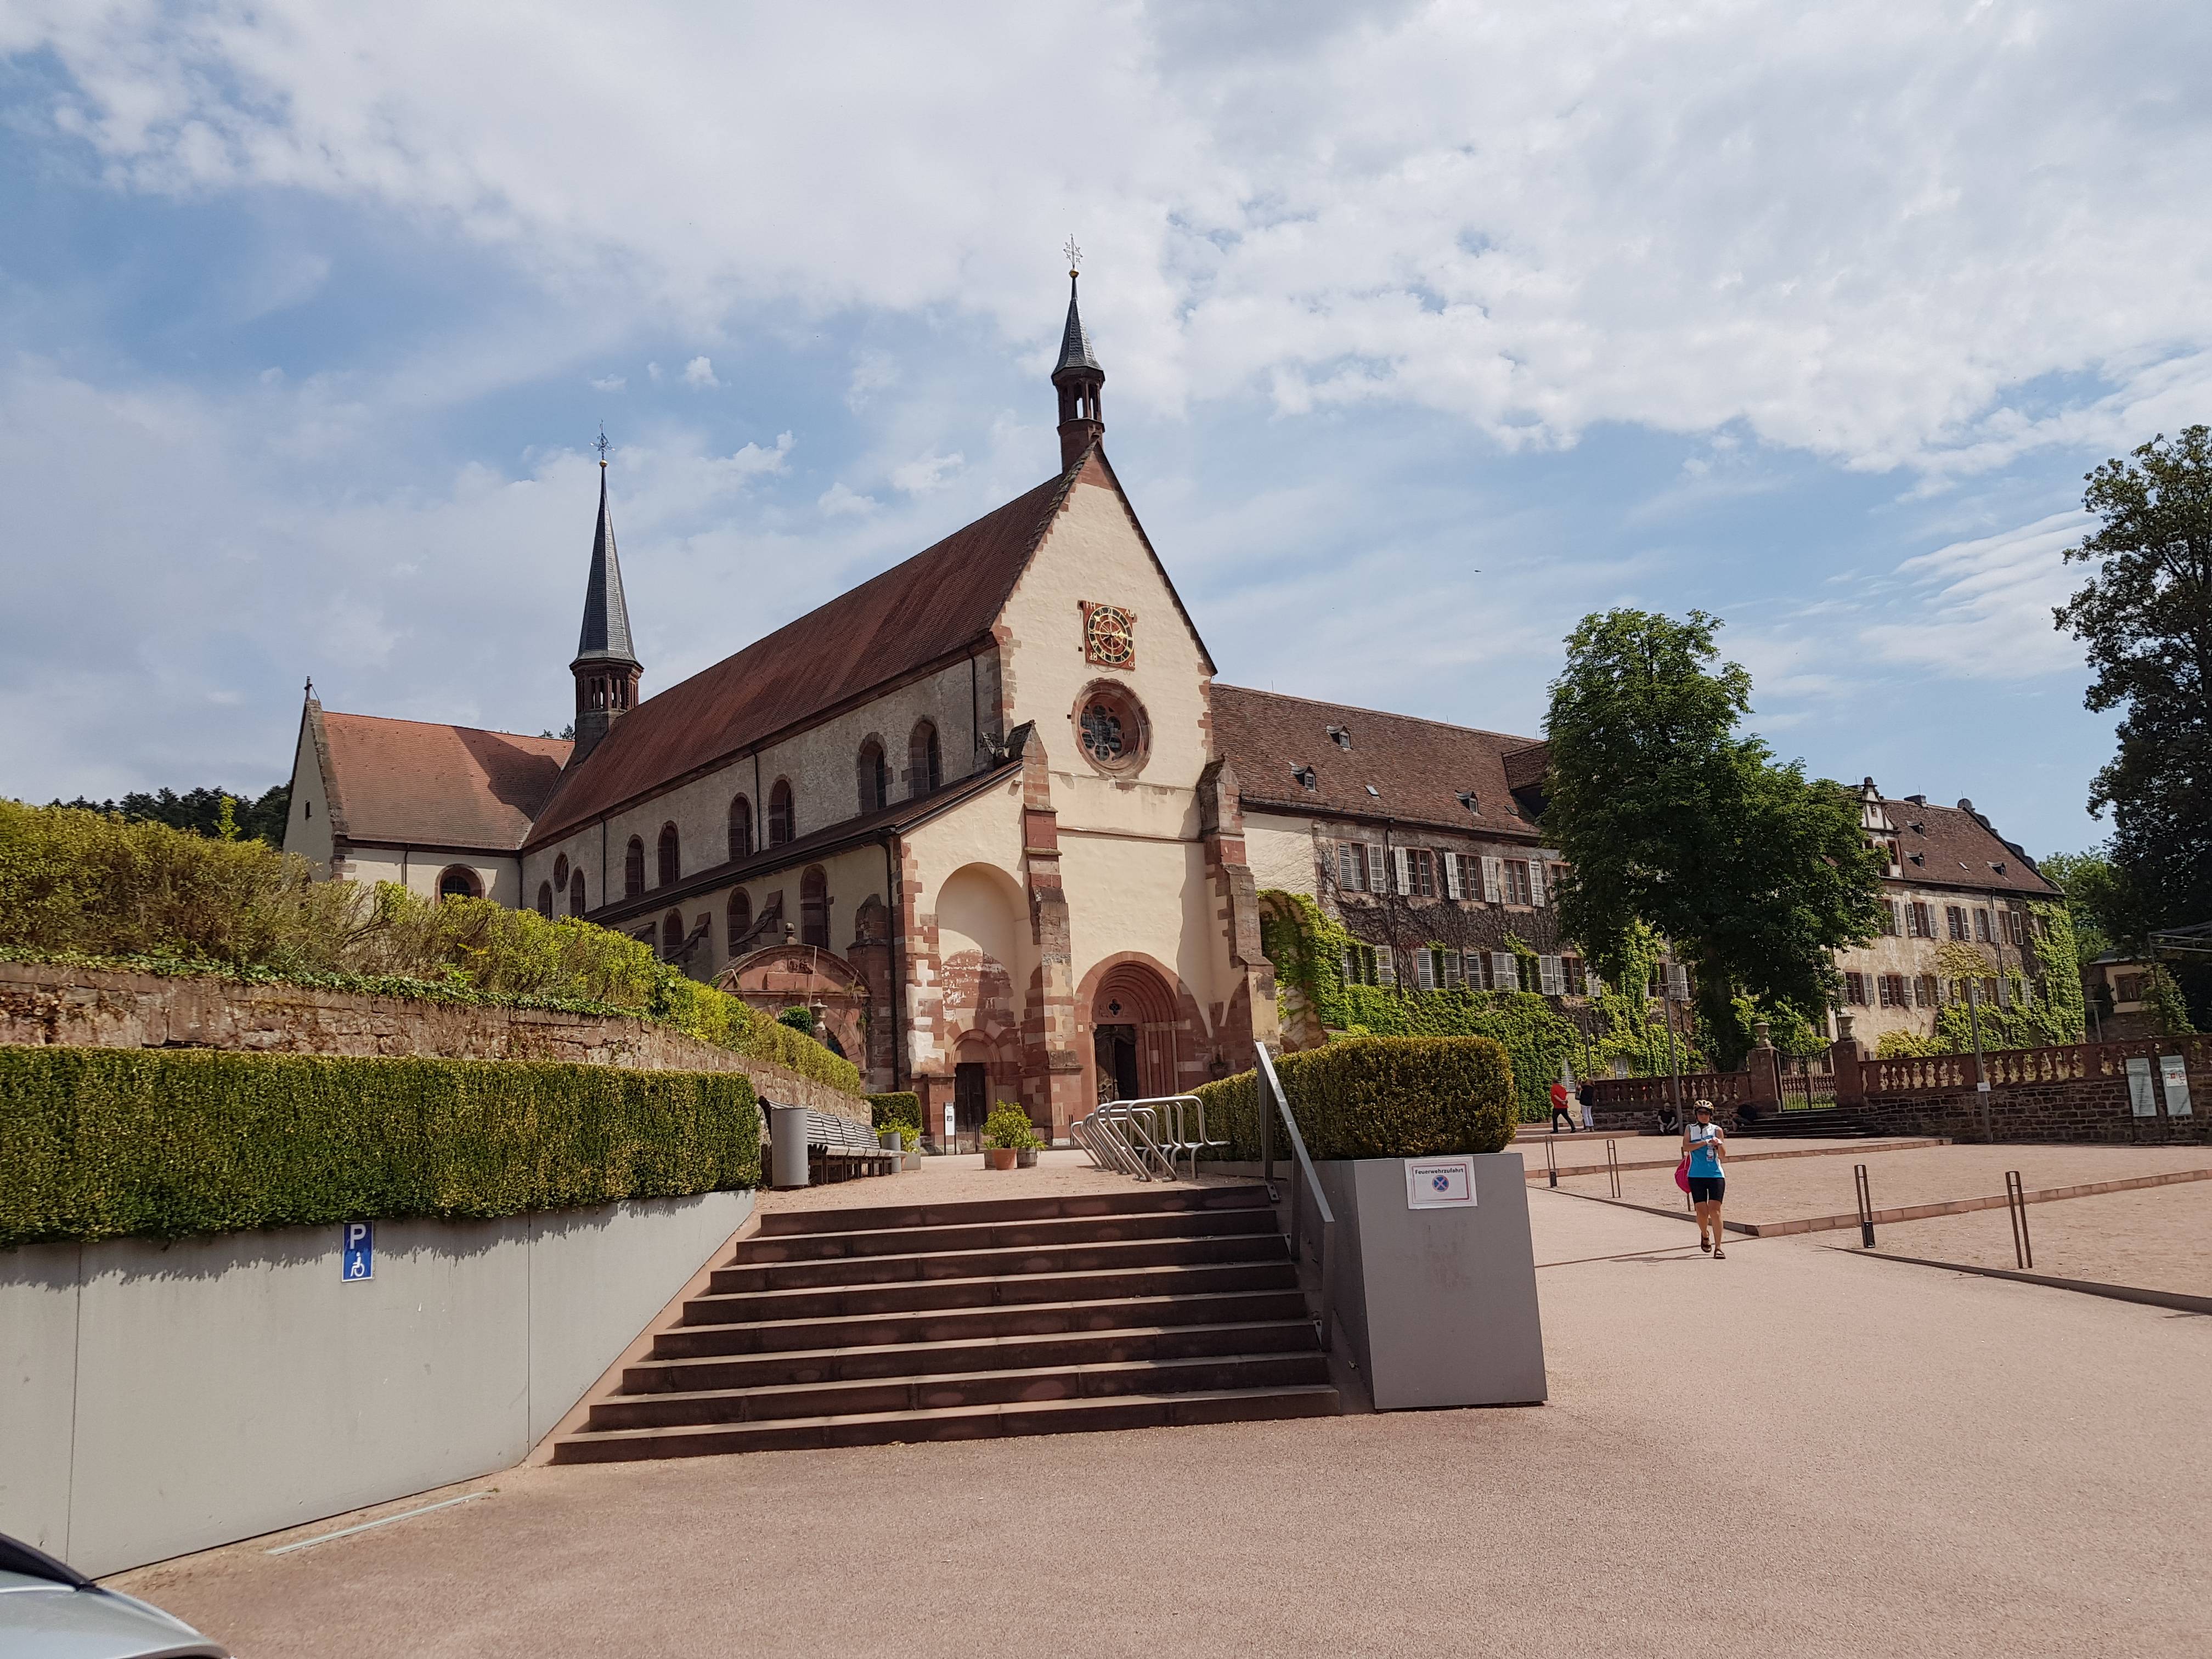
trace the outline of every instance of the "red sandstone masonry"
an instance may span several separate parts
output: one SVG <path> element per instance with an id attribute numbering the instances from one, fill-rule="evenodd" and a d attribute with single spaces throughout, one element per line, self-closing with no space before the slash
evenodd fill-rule
<path id="1" fill-rule="evenodd" d="M 866 1122 L 871 1113 L 866 1102 L 770 1062 L 742 1056 L 642 1019 L 418 1001 L 282 984 L 245 984 L 214 978 L 176 978 L 43 963 L 0 963 L 0 1044 L 118 1048 L 200 1048 L 258 1052 L 562 1061 L 658 1069 L 744 1073 L 763 1097 Z"/>

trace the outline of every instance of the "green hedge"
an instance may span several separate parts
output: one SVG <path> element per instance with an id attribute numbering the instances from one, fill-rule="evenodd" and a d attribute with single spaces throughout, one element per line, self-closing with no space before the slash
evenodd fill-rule
<path id="1" fill-rule="evenodd" d="M 907 1127 L 920 1132 L 921 1128 L 921 1109 L 918 1093 L 909 1091 L 872 1094 L 865 1097 L 871 1107 L 872 1122 L 875 1127 Z"/>
<path id="2" fill-rule="evenodd" d="M 576 1064 L 0 1046 L 0 1248 L 45 1240 L 156 1237 L 390 1217 L 483 1218 L 757 1186 L 760 1170 L 759 1116 L 751 1085 L 741 1073 L 655 1072 Z"/>
<path id="3" fill-rule="evenodd" d="M 1501 1150 L 1514 1138 L 1518 1114 L 1510 1062 L 1503 1045 L 1488 1037 L 1351 1037 L 1277 1060 L 1277 1070 L 1310 1155 L 1316 1160 L 1430 1156 L 1454 1152 L 1488 1153 Z M 1260 1089 L 1256 1071 L 1200 1086 L 1209 1136 L 1228 1139 L 1231 1159 L 1258 1158 Z M 1285 1136 L 1275 1135 L 1278 1154 L 1289 1156 Z"/>

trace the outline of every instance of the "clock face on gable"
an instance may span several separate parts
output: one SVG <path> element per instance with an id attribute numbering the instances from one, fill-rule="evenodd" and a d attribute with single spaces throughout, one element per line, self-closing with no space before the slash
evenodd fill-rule
<path id="1" fill-rule="evenodd" d="M 1121 607 L 1103 605 L 1086 605 L 1085 614 L 1085 641 L 1086 659 L 1091 663 L 1114 667 L 1127 667 L 1134 662 L 1133 614 Z"/>

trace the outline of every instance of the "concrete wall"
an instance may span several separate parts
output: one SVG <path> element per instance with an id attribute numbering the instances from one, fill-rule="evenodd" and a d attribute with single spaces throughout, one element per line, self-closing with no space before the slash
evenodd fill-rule
<path id="1" fill-rule="evenodd" d="M 751 1194 L 723 1193 L 480 1222 L 385 1221 L 376 1224 L 374 1279 L 343 1280 L 337 1225 L 221 1235 L 164 1244 L 144 1240 L 0 1249 L 0 1528 L 97 1575 L 281 1528 L 506 1468 L 520 1461 L 751 1212 Z"/>
<path id="2" fill-rule="evenodd" d="M 424 1002 L 285 985 L 243 985 L 213 978 L 174 978 L 35 963 L 0 963 L 0 1043 L 123 1048 L 201 1047 L 252 1051 L 491 1060 L 544 1060 L 656 1069 L 744 1072 L 762 1096 L 868 1121 L 866 1103 L 774 1063 L 741 1056 L 646 1020 Z"/>

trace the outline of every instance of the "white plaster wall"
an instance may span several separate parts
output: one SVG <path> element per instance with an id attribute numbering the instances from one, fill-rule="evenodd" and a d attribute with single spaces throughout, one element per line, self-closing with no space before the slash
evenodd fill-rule
<path id="1" fill-rule="evenodd" d="M 903 844 L 920 890 L 915 903 L 918 918 L 935 917 L 945 881 L 960 870 L 977 864 L 1004 872 L 1021 897 L 1013 901 L 1016 962 L 1007 963 L 1024 1012 L 1038 956 L 1026 900 L 1021 783 L 1014 779 L 965 802 L 908 833 Z M 944 1070 L 954 1062 L 953 1042 L 962 1029 L 960 1009 L 946 1009 L 945 1026 L 930 1024 L 921 1006 L 944 992 L 940 960 L 924 958 L 902 964 L 915 981 L 902 1027 L 908 1074 Z"/>
<path id="2" fill-rule="evenodd" d="M 1078 483 L 1015 589 L 1002 618 L 1012 635 L 1006 654 L 1016 723 L 1034 720 L 1052 767 L 1054 802 L 1062 824 L 1195 838 L 1199 830 L 1194 787 L 1211 756 L 1206 725 L 1208 673 L 1199 641 L 1182 617 L 1115 491 L 1100 484 Z M 1134 781 L 1103 776 L 1085 760 L 1075 726 L 1076 700 L 1088 684 L 1103 678 L 1127 686 L 1144 707 L 1150 728 L 1150 759 Z M 1135 613 L 1135 666 L 1108 671 L 1085 660 L 1081 602 L 1119 605 Z"/>
<path id="3" fill-rule="evenodd" d="M 1212 915 L 1219 904 L 1206 877 L 1202 847 L 1195 843 L 1112 834 L 1061 832 L 1061 873 L 1069 897 L 1071 948 L 1076 987 L 1103 960 L 1122 952 L 1142 952 L 1177 974 L 1210 1025 L 1212 1003 L 1224 999 L 1227 958 L 1224 924 Z M 1079 1006 L 1079 1017 L 1088 1019 L 1090 1010 Z"/>
<path id="4" fill-rule="evenodd" d="M 475 872 L 485 896 L 510 908 L 521 908 L 518 860 L 477 854 L 459 854 L 445 849 L 349 846 L 344 859 L 343 878 L 365 886 L 379 882 L 392 882 L 420 896 L 434 897 L 442 872 L 457 864 Z"/>
<path id="5" fill-rule="evenodd" d="M 1243 817 L 1247 860 L 1257 886 L 1262 890 L 1273 889 L 1314 896 L 1317 895 L 1316 839 L 1310 821 L 1248 811 Z"/>
<path id="6" fill-rule="evenodd" d="M 328 876 L 332 842 L 329 809 L 320 767 L 307 721 L 302 718 L 297 744 L 283 850 L 308 858 L 318 877 Z"/>
<path id="7" fill-rule="evenodd" d="M 595 823 L 531 851 L 523 862 L 521 890 L 533 898 L 562 854 L 585 867 L 592 908 L 622 896 L 624 848 L 632 836 L 642 841 L 646 854 L 646 890 L 648 896 L 659 885 L 657 848 L 662 826 L 672 823 L 678 830 L 683 872 L 690 875 L 727 860 L 730 801 L 741 793 L 752 804 L 756 850 L 765 848 L 767 799 L 779 776 L 793 785 L 797 836 L 808 836 L 860 816 L 858 763 L 861 745 L 872 736 L 882 741 L 891 773 L 890 799 L 905 799 L 912 792 L 907 745 L 917 723 L 927 718 L 939 730 L 942 782 L 951 782 L 976 770 L 976 732 L 990 724 L 988 665 L 980 664 L 973 675 L 985 705 L 980 722 L 971 715 L 971 671 L 965 659 L 759 751 L 757 784 L 751 755 L 611 816 L 606 823 L 605 870 L 602 875 L 600 828 Z"/>
<path id="8" fill-rule="evenodd" d="M 0 1251 L 0 1528 L 97 1575 L 300 1523 L 514 1465 L 538 1441 L 751 1212 L 751 1194 L 722 1193 L 483 1222 L 379 1222 L 374 1280 L 343 1281 L 337 1225 L 214 1236 L 162 1244 L 141 1240 Z"/>

